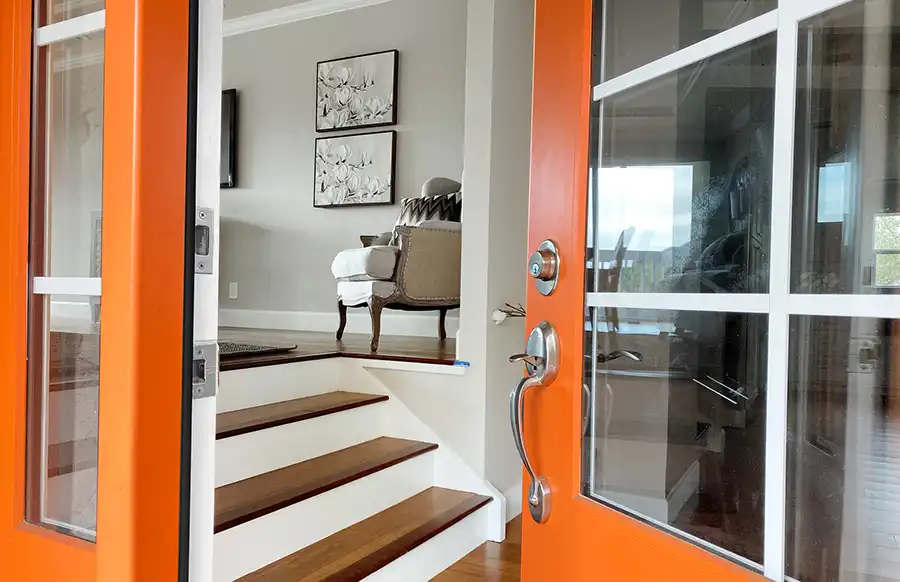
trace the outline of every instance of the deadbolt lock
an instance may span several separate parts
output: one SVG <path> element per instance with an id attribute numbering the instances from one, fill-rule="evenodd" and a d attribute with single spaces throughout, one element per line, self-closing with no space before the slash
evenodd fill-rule
<path id="1" fill-rule="evenodd" d="M 545 296 L 551 294 L 555 289 L 558 281 L 560 264 L 560 259 L 558 249 L 555 243 L 550 240 L 545 240 L 531 256 L 529 260 L 528 270 L 531 277 L 535 279 L 538 291 Z"/>

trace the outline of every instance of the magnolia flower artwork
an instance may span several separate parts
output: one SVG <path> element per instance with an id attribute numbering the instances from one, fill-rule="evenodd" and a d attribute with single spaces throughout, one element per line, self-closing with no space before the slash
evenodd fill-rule
<path id="1" fill-rule="evenodd" d="M 372 133 L 330 138 L 320 138 L 316 140 L 314 207 L 336 207 L 393 203 L 393 180 L 396 131 Z"/>
<path id="2" fill-rule="evenodd" d="M 389 51 L 318 63 L 317 71 L 317 97 L 316 130 L 322 132 L 396 124 L 396 101 L 398 50 Z"/>

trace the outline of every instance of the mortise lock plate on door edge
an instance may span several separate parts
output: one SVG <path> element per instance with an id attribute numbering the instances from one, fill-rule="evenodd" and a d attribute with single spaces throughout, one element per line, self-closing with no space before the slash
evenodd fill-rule
<path id="1" fill-rule="evenodd" d="M 556 288 L 558 282 L 560 263 L 558 248 L 554 241 L 550 240 L 545 240 L 540 245 L 536 251 L 530 256 L 528 268 L 529 275 L 535 279 L 538 291 L 543 295 L 547 296 L 553 293 Z"/>
<path id="2" fill-rule="evenodd" d="M 213 262 L 212 258 L 213 238 L 215 230 L 214 211 L 209 208 L 197 208 L 195 218 L 194 248 L 195 268 L 195 274 L 213 274 Z"/>
<path id="3" fill-rule="evenodd" d="M 194 400 L 215 396 L 218 377 L 218 342 L 198 342 L 193 344 L 192 363 L 192 394 Z"/>

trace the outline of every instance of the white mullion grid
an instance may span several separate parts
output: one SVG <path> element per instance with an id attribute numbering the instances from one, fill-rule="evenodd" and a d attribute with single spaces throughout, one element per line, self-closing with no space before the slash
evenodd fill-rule
<path id="1" fill-rule="evenodd" d="M 764 575 L 771 580 L 783 582 L 785 571 L 786 503 L 789 335 L 789 301 L 790 286 L 794 148 L 798 46 L 797 20 L 792 11 L 782 5 L 779 11 L 779 23 L 777 35 L 776 79 L 773 140 L 774 140 L 770 248 L 770 310 L 768 332 L 767 380 L 764 487 L 764 550 L 763 557 Z"/>
<path id="2" fill-rule="evenodd" d="M 72 295 L 79 296 L 100 297 L 102 284 L 100 277 L 34 277 L 32 291 L 35 295 Z"/>
<path id="3" fill-rule="evenodd" d="M 775 31 L 778 24 L 778 9 L 767 13 L 671 54 L 593 87 L 593 101 L 598 101 L 678 70 L 696 62 L 706 59 Z"/>
<path id="4" fill-rule="evenodd" d="M 591 307 L 685 311 L 708 312 L 755 313 L 765 314 L 769 312 L 769 296 L 765 294 L 696 293 L 617 293 L 596 292 L 587 294 L 587 305 Z"/>
<path id="5" fill-rule="evenodd" d="M 106 23 L 106 9 L 37 28 L 35 35 L 35 45 L 40 47 L 67 40 L 95 32 L 104 30 Z"/>
<path id="6" fill-rule="evenodd" d="M 787 299 L 787 312 L 791 315 L 825 316 L 888 319 L 900 319 L 900 295 L 867 295 L 863 294 L 853 295 L 818 295 L 792 294 Z"/>

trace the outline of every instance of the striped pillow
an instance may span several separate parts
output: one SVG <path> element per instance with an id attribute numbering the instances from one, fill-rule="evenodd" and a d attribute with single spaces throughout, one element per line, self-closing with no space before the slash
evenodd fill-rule
<path id="1" fill-rule="evenodd" d="M 401 211 L 395 226 L 405 225 L 414 226 L 425 220 L 436 220 L 461 222 L 462 198 L 461 192 L 416 198 L 406 198 L 401 201 Z"/>

